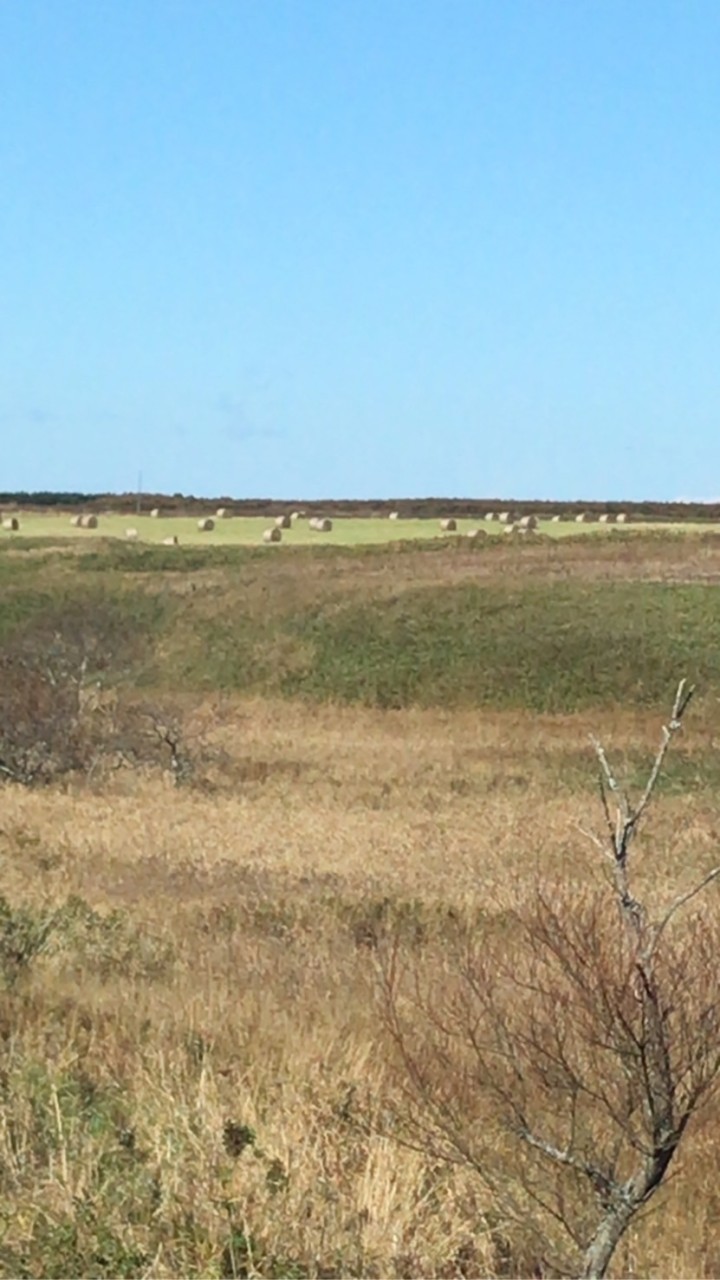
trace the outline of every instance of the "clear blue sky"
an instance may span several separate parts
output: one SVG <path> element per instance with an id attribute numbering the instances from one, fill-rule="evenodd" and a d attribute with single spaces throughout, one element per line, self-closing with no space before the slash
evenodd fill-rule
<path id="1" fill-rule="evenodd" d="M 132 490 L 141 469 L 146 490 L 244 497 L 497 496 L 575 498 L 713 498 L 720 494 L 720 3 L 716 0 L 0 0 L 0 489 Z"/>

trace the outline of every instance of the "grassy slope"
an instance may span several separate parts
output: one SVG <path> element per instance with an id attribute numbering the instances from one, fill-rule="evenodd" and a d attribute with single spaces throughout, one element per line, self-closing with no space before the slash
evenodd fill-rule
<path id="1" fill-rule="evenodd" d="M 8 554 L 0 557 L 0 637 L 47 608 L 67 608 L 72 603 L 112 600 L 131 617 L 132 626 L 148 633 L 152 649 L 141 678 L 168 689 L 241 691 L 379 706 L 513 707 L 555 712 L 622 703 L 659 706 L 680 673 L 720 693 L 716 657 L 720 643 L 720 599 L 713 582 L 720 558 L 713 540 L 669 538 L 646 542 L 543 545 L 521 547 L 430 544 L 427 549 L 299 549 L 290 556 L 269 557 L 259 550 L 222 547 L 186 552 L 181 571 L 172 551 L 107 544 L 74 556 Z"/>

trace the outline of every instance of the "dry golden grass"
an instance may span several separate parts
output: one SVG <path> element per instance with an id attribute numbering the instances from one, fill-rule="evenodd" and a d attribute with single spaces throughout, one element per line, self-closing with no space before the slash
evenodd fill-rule
<path id="1" fill-rule="evenodd" d="M 361 711 L 226 699 L 214 706 L 188 703 L 187 716 L 213 724 L 212 740 L 229 754 L 233 767 L 215 792 L 177 789 L 158 776 L 121 772 L 101 786 L 39 791 L 4 788 L 0 848 L 0 890 L 14 907 L 55 908 L 77 894 L 101 917 L 118 910 L 117 925 L 80 949 L 50 947 L 0 1005 L 5 1057 L 0 1143 L 0 1208 L 5 1219 L 0 1275 L 25 1258 L 31 1275 L 58 1274 L 97 1255 L 100 1226 L 113 1236 L 102 1275 L 523 1275 L 533 1262 L 516 1240 L 510 1261 L 486 1194 L 468 1170 L 436 1167 L 427 1156 L 390 1143 L 379 1123 L 400 1085 L 373 999 L 373 949 L 385 925 L 396 924 L 408 953 L 429 964 L 452 912 L 498 917 L 525 897 L 537 876 L 588 883 L 599 875 L 598 856 L 578 827 L 599 822 L 587 736 L 591 728 L 626 759 L 656 746 L 658 721 L 644 714 L 548 718 L 520 714 Z M 614 1275 L 712 1276 L 720 1272 L 714 1105 L 689 1135 L 674 1179 L 660 1195 L 660 1206 L 620 1249 Z M 660 795 L 640 853 L 641 879 L 651 899 L 689 883 L 716 860 L 717 811 L 709 789 Z M 712 707 L 690 719 L 685 746 L 690 758 L 713 750 Z M 257 1138 L 240 1154 L 229 1154 L 233 1127 L 250 1126 Z M 61 1253 L 58 1223 L 77 1226 L 73 1251 Z"/>

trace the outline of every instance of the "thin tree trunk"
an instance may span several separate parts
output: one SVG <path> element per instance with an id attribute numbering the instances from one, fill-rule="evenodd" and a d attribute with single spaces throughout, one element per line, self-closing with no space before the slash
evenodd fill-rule
<path id="1" fill-rule="evenodd" d="M 637 1209 L 637 1204 L 628 1203 L 609 1210 L 607 1215 L 599 1227 L 584 1254 L 581 1276 L 584 1280 L 600 1280 L 604 1277 L 615 1250 Z"/>

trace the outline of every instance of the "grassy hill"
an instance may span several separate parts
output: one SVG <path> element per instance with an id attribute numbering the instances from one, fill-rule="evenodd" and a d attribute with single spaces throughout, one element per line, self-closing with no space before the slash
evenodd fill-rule
<path id="1" fill-rule="evenodd" d="M 659 705 L 678 671 L 720 693 L 716 657 L 720 643 L 720 600 L 712 570 L 720 566 L 720 551 L 713 540 L 668 538 L 636 543 L 468 547 L 461 543 L 351 550 L 341 548 L 295 549 L 290 557 L 236 548 L 188 549 L 179 561 L 175 550 L 107 544 L 68 556 L 50 548 L 27 557 L 6 545 L 0 553 L 0 580 L 3 586 L 0 638 L 42 614 L 112 608 L 126 614 L 128 626 L 147 639 L 142 667 L 134 675 L 142 684 L 183 691 L 221 690 L 395 708 L 426 706 L 513 708 L 555 712 L 622 704 Z"/>

